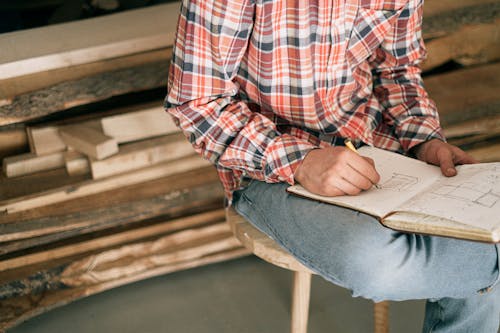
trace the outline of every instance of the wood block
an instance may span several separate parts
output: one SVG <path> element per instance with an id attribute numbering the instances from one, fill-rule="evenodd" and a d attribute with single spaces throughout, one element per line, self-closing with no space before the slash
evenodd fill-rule
<path id="1" fill-rule="evenodd" d="M 179 132 L 180 130 L 175 124 L 171 117 L 167 114 L 162 105 L 144 110 L 133 112 L 107 117 L 102 118 L 101 122 L 104 134 L 105 134 L 116 139 L 118 143 L 122 143 L 163 135 Z"/>
<path id="2" fill-rule="evenodd" d="M 23 153 L 28 151 L 28 140 L 25 129 L 22 127 L 4 130 L 0 130 L 0 158 L 4 157 Z"/>
<path id="3" fill-rule="evenodd" d="M 31 153 L 32 152 L 38 155 L 51 154 L 49 153 L 60 152 L 65 151 L 67 146 L 60 136 L 59 132 L 59 128 L 56 126 L 46 126 L 42 127 L 27 127 L 27 132 L 29 140 Z"/>
<path id="4" fill-rule="evenodd" d="M 56 153 L 39 156 L 32 153 L 28 153 L 5 158 L 3 159 L 3 168 L 4 172 L 7 177 L 14 177 L 31 174 L 41 171 L 49 170 L 64 167 L 64 160 L 63 153 Z"/>
<path id="5" fill-rule="evenodd" d="M 171 161 L 191 155 L 195 152 L 192 146 L 181 132 L 179 133 L 148 140 L 131 143 L 120 146 L 119 153 L 103 160 L 99 160 L 91 159 L 90 166 L 93 178 L 98 179 L 149 166 L 163 162 Z"/>
<path id="6" fill-rule="evenodd" d="M 118 145 L 116 140 L 89 126 L 81 125 L 70 125 L 59 128 L 59 133 L 66 145 L 71 146 L 76 150 L 89 156 L 99 160 L 115 154 L 118 152 Z"/>
<path id="7" fill-rule="evenodd" d="M 78 175 L 82 175 L 90 173 L 90 167 L 88 157 L 85 155 L 73 150 L 71 150 L 64 153 L 64 157 L 65 165 L 67 173 L 71 176 Z"/>

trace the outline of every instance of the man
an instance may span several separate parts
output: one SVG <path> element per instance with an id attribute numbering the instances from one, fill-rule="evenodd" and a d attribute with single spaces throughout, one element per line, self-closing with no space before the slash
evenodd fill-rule
<path id="1" fill-rule="evenodd" d="M 188 0 L 183 2 L 169 79 L 166 107 L 199 153 L 216 165 L 228 197 L 237 210 L 260 229 L 275 239 L 303 263 L 331 282 L 350 289 L 354 295 L 376 300 L 428 299 L 424 328 L 424 332 L 497 332 L 499 323 L 500 293 L 494 286 L 498 280 L 498 246 L 444 238 L 399 233 L 383 227 L 372 217 L 345 209 L 288 195 L 285 190 L 288 185 L 299 182 L 312 192 L 324 195 L 355 195 L 369 188 L 380 179 L 373 161 L 361 157 L 341 145 L 346 137 L 356 142 L 411 155 L 440 167 L 445 176 L 456 175 L 455 164 L 475 162 L 472 158 L 459 149 L 444 142 L 435 106 L 422 86 L 419 65 L 425 55 L 421 34 L 422 0 L 338 0 L 322 1 L 262 0 L 214 1 Z"/>

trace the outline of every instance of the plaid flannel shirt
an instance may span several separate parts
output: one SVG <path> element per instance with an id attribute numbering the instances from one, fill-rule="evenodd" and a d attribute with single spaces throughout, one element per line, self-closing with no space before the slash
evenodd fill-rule
<path id="1" fill-rule="evenodd" d="M 432 138 L 443 139 L 435 106 L 423 88 L 419 65 L 426 53 L 421 36 L 422 0 L 300 0 L 185 0 L 182 4 L 172 62 L 170 68 L 165 106 L 198 152 L 216 166 L 228 197 L 240 187 L 243 176 L 269 182 L 294 182 L 294 171 L 308 152 L 314 148 L 338 144 L 346 137 L 385 149 L 404 153 L 417 144 Z"/>

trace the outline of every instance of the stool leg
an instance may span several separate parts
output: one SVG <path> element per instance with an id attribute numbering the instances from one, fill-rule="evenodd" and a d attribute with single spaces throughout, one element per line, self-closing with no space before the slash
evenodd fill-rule
<path id="1" fill-rule="evenodd" d="M 292 306 L 291 333 L 306 333 L 307 329 L 309 306 L 310 293 L 311 283 L 311 273 L 305 272 L 296 271 L 294 274 L 294 278 L 292 296 Z"/>
<path id="2" fill-rule="evenodd" d="M 389 331 L 389 321 L 388 316 L 389 306 L 389 302 L 387 301 L 383 301 L 378 303 L 374 303 L 374 332 L 377 333 L 388 333 Z"/>

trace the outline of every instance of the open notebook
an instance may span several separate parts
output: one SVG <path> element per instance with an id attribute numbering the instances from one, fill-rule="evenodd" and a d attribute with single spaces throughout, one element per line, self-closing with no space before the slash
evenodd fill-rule
<path id="1" fill-rule="evenodd" d="M 297 184 L 288 188 L 289 192 L 305 197 L 358 210 L 377 217 L 383 225 L 396 230 L 418 233 L 438 235 L 490 242 L 500 242 L 500 163 L 486 163 L 457 166 L 458 174 L 454 177 L 443 177 L 439 168 L 414 159 L 373 147 L 365 146 L 359 149 L 359 154 L 372 158 L 381 177 L 378 188 L 373 187 L 356 196 L 347 196 L 327 197 L 314 194 Z"/>

